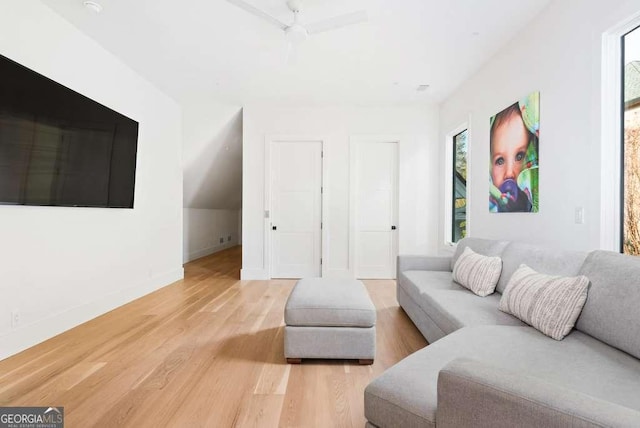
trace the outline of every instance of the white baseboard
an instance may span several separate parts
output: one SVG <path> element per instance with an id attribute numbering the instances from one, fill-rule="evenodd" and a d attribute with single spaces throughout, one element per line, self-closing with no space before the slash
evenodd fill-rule
<path id="1" fill-rule="evenodd" d="M 241 280 L 269 280 L 270 278 L 267 270 L 263 269 L 250 269 L 242 268 L 240 274 Z"/>
<path id="2" fill-rule="evenodd" d="M 180 268 L 157 275 L 141 283 L 98 298 L 92 301 L 52 316 L 14 330 L 0 337 L 0 361 L 92 319 L 174 282 L 184 278 L 184 268 Z"/>
<path id="3" fill-rule="evenodd" d="M 197 259 L 203 257 L 210 255 L 223 250 L 240 244 L 236 243 L 238 242 L 232 241 L 226 243 L 217 245 L 194 251 L 184 254 L 183 258 L 184 258 L 183 262 L 186 263 Z"/>

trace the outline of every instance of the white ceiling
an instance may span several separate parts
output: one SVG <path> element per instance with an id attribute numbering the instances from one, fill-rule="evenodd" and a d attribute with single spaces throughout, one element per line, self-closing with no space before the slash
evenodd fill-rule
<path id="1" fill-rule="evenodd" d="M 235 209 L 241 206 L 242 136 L 242 118 L 239 106 L 259 102 L 368 105 L 437 103 L 446 97 L 525 26 L 551 0 L 304 0 L 303 21 L 312 22 L 363 9 L 369 14 L 368 22 L 312 36 L 301 48 L 296 64 L 286 63 L 287 43 L 282 31 L 223 0 L 97 0 L 104 7 L 98 15 L 84 7 L 82 0 L 41 0 L 183 106 L 184 206 L 194 208 L 220 208 Z M 287 23 L 293 19 L 283 0 L 246 0 Z M 425 93 L 415 91 L 420 84 L 431 85 Z"/>
<path id="2" fill-rule="evenodd" d="M 82 0 L 41 0 L 113 53 L 139 73 L 182 104 L 205 98 L 240 105 L 252 102 L 332 103 L 351 104 L 426 103 L 441 101 L 526 25 L 550 0 L 306 0 L 303 18 L 310 22 L 366 8 L 370 22 L 312 36 L 305 44 L 295 65 L 286 63 L 286 42 L 281 31 L 223 0 L 98 0 L 105 7 L 99 15 L 83 7 Z M 283 0 L 248 0 L 287 23 L 292 18 Z M 419 93 L 414 89 L 420 84 L 430 84 L 427 92 Z"/>

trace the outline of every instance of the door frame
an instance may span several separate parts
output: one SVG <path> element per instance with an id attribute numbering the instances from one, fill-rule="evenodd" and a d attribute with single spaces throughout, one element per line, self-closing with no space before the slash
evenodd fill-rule
<path id="1" fill-rule="evenodd" d="M 396 254 L 399 254 L 399 236 L 401 228 L 399 196 L 400 190 L 400 156 L 403 138 L 398 135 L 352 135 L 349 139 L 349 270 L 351 278 L 356 278 L 357 250 L 356 239 L 356 212 L 357 206 L 356 195 L 357 191 L 356 184 L 357 178 L 356 173 L 358 165 L 356 153 L 358 145 L 374 143 L 397 143 L 396 176 L 395 207 L 397 218 L 397 228 L 394 243 Z M 393 259 L 393 265 L 396 266 L 397 261 Z"/>
<path id="2" fill-rule="evenodd" d="M 271 234 L 272 182 L 271 165 L 272 152 L 274 143 L 282 142 L 321 143 L 321 184 L 322 188 L 321 199 L 321 220 L 322 224 L 321 237 L 321 258 L 320 273 L 321 277 L 325 276 L 328 257 L 328 223 L 329 183 L 328 164 L 329 148 L 327 137 L 314 135 L 282 134 L 266 134 L 264 142 L 264 186 L 263 239 L 264 243 L 263 248 L 263 268 L 267 274 L 268 278 L 272 279 L 272 254 L 273 252 Z"/>

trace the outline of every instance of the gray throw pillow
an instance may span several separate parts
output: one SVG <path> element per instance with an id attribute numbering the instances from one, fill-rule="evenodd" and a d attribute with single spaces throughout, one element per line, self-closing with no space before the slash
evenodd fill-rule
<path id="1" fill-rule="evenodd" d="M 495 289 L 502 270 L 502 260 L 498 257 L 492 257 L 486 256 L 476 253 L 467 246 L 462 254 L 455 263 L 452 275 L 453 280 L 474 293 L 479 296 L 484 297 L 493 293 Z"/>
<path id="2" fill-rule="evenodd" d="M 589 280 L 586 276 L 566 277 L 555 276 L 538 273 L 523 263 L 514 273 L 506 287 L 499 304 L 499 310 L 511 314 L 550 337 L 557 340 L 562 340 L 573 328 L 587 298 Z"/>

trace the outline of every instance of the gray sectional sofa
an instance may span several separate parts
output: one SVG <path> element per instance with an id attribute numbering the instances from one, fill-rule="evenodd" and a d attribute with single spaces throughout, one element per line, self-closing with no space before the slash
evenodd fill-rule
<path id="1" fill-rule="evenodd" d="M 428 341 L 429 345 L 404 359 L 369 384 L 365 391 L 365 413 L 368 427 L 591 427 L 640 427 L 640 258 L 602 251 L 587 253 L 552 250 L 522 243 L 466 238 L 458 244 L 453 257 L 399 256 L 397 296 L 399 303 Z M 552 339 L 498 309 L 498 303 L 511 275 L 522 262 L 542 273 L 569 276 L 584 274 L 590 279 L 588 297 L 574 330 L 560 342 Z M 451 271 L 455 262 L 467 245 L 480 254 L 502 257 L 503 269 L 495 294 L 480 298 L 451 280 Z"/>

